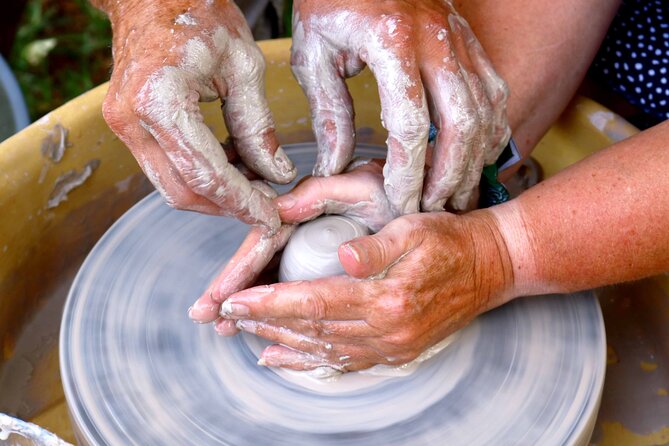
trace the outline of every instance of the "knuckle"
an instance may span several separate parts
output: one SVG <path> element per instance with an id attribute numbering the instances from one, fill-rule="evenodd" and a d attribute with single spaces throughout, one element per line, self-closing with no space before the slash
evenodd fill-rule
<path id="1" fill-rule="evenodd" d="M 293 44 L 291 48 L 291 54 L 290 59 L 291 67 L 298 67 L 306 65 L 307 58 L 304 51 L 302 51 L 301 46 L 301 41 L 294 37 L 293 40 Z"/>
<path id="2" fill-rule="evenodd" d="M 382 36 L 386 36 L 394 40 L 397 39 L 398 43 L 403 43 L 403 41 L 412 36 L 411 18 L 408 14 L 401 12 L 391 14 L 383 15 L 376 23 L 372 31 L 377 35 Z M 405 39 L 399 38 L 397 37 L 402 37 Z"/>
<path id="3" fill-rule="evenodd" d="M 407 234 L 410 239 L 415 239 L 422 240 L 422 238 L 432 230 L 432 226 L 424 215 L 416 214 L 407 215 L 398 220 L 397 223 L 403 225 L 401 229 L 403 234 Z"/>
<path id="4" fill-rule="evenodd" d="M 411 143 L 427 138 L 430 126 L 429 115 L 426 108 L 421 106 L 416 108 L 412 113 L 408 113 L 390 120 L 389 129 L 398 140 Z"/>
<path id="5" fill-rule="evenodd" d="M 326 331 L 322 323 L 318 319 L 314 321 L 309 321 L 305 329 L 304 334 L 313 338 L 320 338 L 324 336 Z"/>
<path id="6" fill-rule="evenodd" d="M 413 347 L 416 337 L 414 331 L 409 328 L 402 328 L 391 334 L 386 336 L 384 340 L 390 347 L 390 353 L 394 354 L 393 356 L 397 359 L 403 360 L 402 356 Z"/>
<path id="7" fill-rule="evenodd" d="M 469 112 L 456 114 L 453 118 L 453 126 L 456 133 L 460 139 L 469 140 L 478 130 L 479 126 L 477 117 L 477 113 L 473 110 L 467 111 Z"/>
<path id="8" fill-rule="evenodd" d="M 397 280 L 398 283 L 394 284 L 394 293 L 392 297 L 386 297 L 383 307 L 387 318 L 394 321 L 406 321 L 415 313 L 415 306 L 410 296 L 406 291 L 406 285 Z"/>
<path id="9" fill-rule="evenodd" d="M 304 295 L 300 297 L 298 304 L 303 311 L 306 318 L 313 320 L 324 320 L 327 313 L 327 304 L 323 296 L 316 292 L 309 295 Z"/>
<path id="10" fill-rule="evenodd" d="M 239 69 L 248 81 L 259 81 L 263 78 L 266 67 L 265 59 L 259 48 L 255 44 L 248 49 L 245 62 Z"/>
<path id="11" fill-rule="evenodd" d="M 110 128 L 115 132 L 117 132 L 124 128 L 126 121 L 127 123 L 128 118 L 127 114 L 122 111 L 117 100 L 107 96 L 103 103 L 102 107 L 102 111 L 103 117 L 107 123 Z"/>
<path id="12" fill-rule="evenodd" d="M 496 82 L 496 86 L 493 90 L 493 93 L 490 99 L 491 103 L 495 106 L 505 106 L 507 102 L 509 95 L 509 88 L 506 82 L 500 78 L 498 78 L 498 82 Z"/>
<path id="13" fill-rule="evenodd" d="M 143 119 L 149 118 L 150 116 L 147 110 L 151 110 L 149 95 L 147 94 L 138 94 L 132 98 L 130 102 L 132 113 L 137 116 Z"/>

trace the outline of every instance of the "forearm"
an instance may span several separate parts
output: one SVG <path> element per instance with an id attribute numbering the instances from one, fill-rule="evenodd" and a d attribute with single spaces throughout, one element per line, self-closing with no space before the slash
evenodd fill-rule
<path id="1" fill-rule="evenodd" d="M 669 270 L 669 176 L 665 173 L 669 162 L 669 121 L 654 128 L 599 152 L 527 191 L 518 198 L 490 210 L 497 218 L 513 263 L 514 283 L 513 295 L 528 295 L 553 292 L 567 292 L 638 279 Z"/>
<path id="2" fill-rule="evenodd" d="M 497 71 L 509 86 L 508 117 L 515 139 L 524 154 L 528 154 L 564 109 L 576 91 L 598 49 L 619 4 L 619 0 L 598 0 L 594 1 L 568 0 L 557 2 L 553 0 L 511 0 L 502 2 L 495 0 L 458 0 L 455 6 L 468 20 L 492 61 Z"/>

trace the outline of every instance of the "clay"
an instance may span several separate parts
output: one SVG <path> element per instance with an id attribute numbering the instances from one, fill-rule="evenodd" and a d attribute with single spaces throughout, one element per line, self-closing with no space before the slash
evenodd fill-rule
<path id="1" fill-rule="evenodd" d="M 75 280 L 64 312 L 60 349 L 64 390 L 80 445 L 172 444 L 302 445 L 381 444 L 390 446 L 444 444 L 478 446 L 493 444 L 587 445 L 600 400 L 606 364 L 606 341 L 601 313 L 593 293 L 520 299 L 483 315 L 462 330 L 451 345 L 406 377 L 379 377 L 348 373 L 331 383 L 290 375 L 286 370 L 256 366 L 257 353 L 266 346 L 261 338 L 247 333 L 223 339 L 209 327 L 194 325 L 183 313 L 236 250 L 249 228 L 236 220 L 177 211 L 166 206 L 160 196 L 154 193 L 123 216 L 96 245 Z M 285 147 L 303 176 L 310 171 L 317 157 L 314 144 Z M 360 145 L 357 153 L 370 158 L 383 156 L 383 149 Z M 362 378 L 378 379 L 372 386 Z M 280 186 L 279 193 L 287 192 L 289 186 Z"/>
<path id="2" fill-rule="evenodd" d="M 302 280 L 311 280 L 345 273 L 338 257 L 338 247 L 343 243 L 355 238 L 368 235 L 368 229 L 360 223 L 346 217 L 337 215 L 332 215 L 319 218 L 301 225 L 291 237 L 284 250 L 279 270 L 279 278 L 280 282 Z"/>

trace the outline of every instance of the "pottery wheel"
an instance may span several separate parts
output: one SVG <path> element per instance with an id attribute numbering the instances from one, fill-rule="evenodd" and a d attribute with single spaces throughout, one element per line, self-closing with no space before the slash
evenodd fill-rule
<path id="1" fill-rule="evenodd" d="M 481 316 L 462 331 L 450 345 L 408 377 L 390 377 L 366 386 L 334 392 L 286 378 L 285 373 L 256 365 L 257 338 L 245 334 L 230 338 L 218 337 L 211 326 L 198 326 L 188 319 L 187 310 L 242 242 L 248 228 L 235 220 L 170 210 L 155 192 L 127 212 L 103 237 L 88 256 L 73 285 L 66 305 L 61 332 L 61 370 L 66 396 L 80 443 L 95 445 L 257 445 L 262 444 L 313 445 L 341 444 L 558 445 L 588 444 L 601 393 L 605 366 L 605 337 L 601 311 L 592 293 L 521 299 Z M 302 175 L 310 171 L 316 158 L 313 144 L 285 147 Z M 369 157 L 385 155 L 381 148 L 360 147 L 356 154 Z"/>

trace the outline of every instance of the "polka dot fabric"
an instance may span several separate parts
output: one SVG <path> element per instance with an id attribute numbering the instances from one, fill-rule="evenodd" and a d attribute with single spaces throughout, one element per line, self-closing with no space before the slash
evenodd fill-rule
<path id="1" fill-rule="evenodd" d="M 609 30 L 592 67 L 593 74 L 604 81 L 612 88 L 621 94 L 630 102 L 646 112 L 663 120 L 669 118 L 669 0 L 624 0 Z"/>

